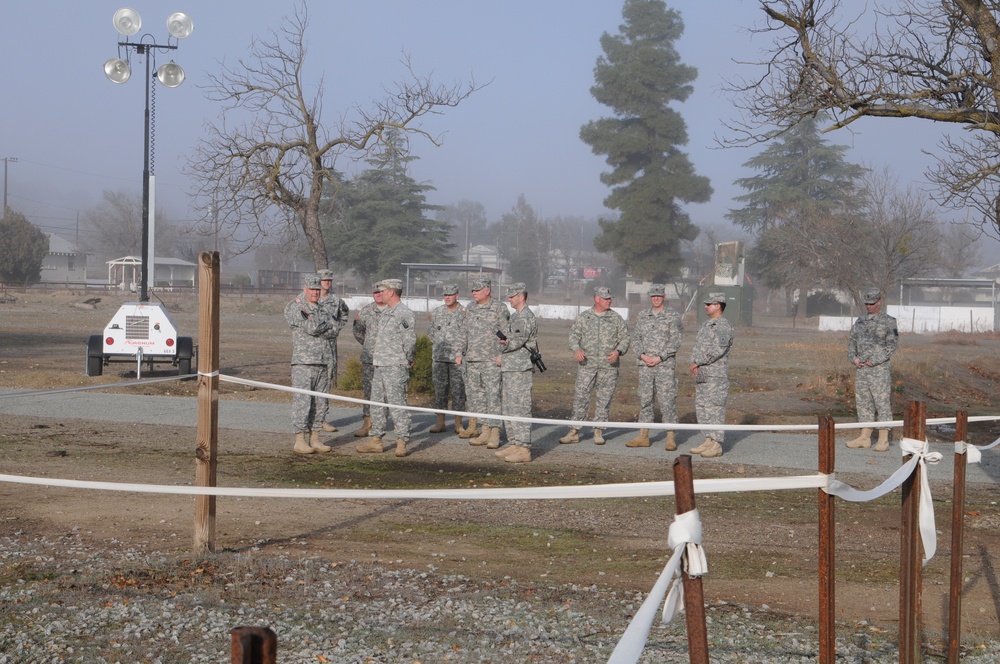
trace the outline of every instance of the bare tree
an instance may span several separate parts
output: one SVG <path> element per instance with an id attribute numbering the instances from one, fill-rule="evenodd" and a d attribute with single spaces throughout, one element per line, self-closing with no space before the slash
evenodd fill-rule
<path id="1" fill-rule="evenodd" d="M 119 257 L 129 254 L 138 254 L 141 250 L 142 226 L 142 202 L 141 195 L 132 195 L 122 192 L 114 192 L 105 190 L 102 195 L 102 202 L 92 208 L 85 211 L 83 217 L 84 232 L 81 245 L 90 252 L 99 257 Z M 166 220 L 162 210 L 156 210 L 154 214 L 155 249 L 157 254 L 164 255 L 174 252 L 177 234 L 175 227 Z"/>
<path id="2" fill-rule="evenodd" d="M 299 225 L 310 247 L 316 269 L 328 268 L 328 258 L 320 223 L 320 209 L 325 189 L 336 192 L 337 178 L 333 166 L 338 156 L 348 153 L 370 156 L 373 151 L 408 150 L 408 140 L 390 143 L 384 139 L 389 130 L 398 130 L 403 136 L 418 135 L 438 146 L 439 140 L 420 127 L 417 119 L 457 105 L 478 89 L 474 82 L 443 86 L 416 74 L 407 56 L 402 59 L 409 77 L 367 108 L 355 105 L 352 113 L 343 115 L 331 129 L 323 123 L 323 80 L 311 84 L 304 74 L 307 51 L 305 35 L 309 23 L 307 7 L 303 0 L 268 38 L 253 38 L 248 56 L 232 67 L 222 64 L 222 73 L 208 77 L 207 97 L 223 104 L 222 120 L 208 128 L 209 137 L 202 141 L 188 167 L 201 184 L 198 188 L 202 211 L 216 205 L 220 225 L 246 249 L 254 247 L 280 227 L 291 224 Z"/>
<path id="3" fill-rule="evenodd" d="M 978 235 L 974 229 L 970 229 L 967 224 L 954 222 L 947 222 L 942 225 L 938 265 L 940 271 L 945 278 L 962 278 L 978 266 L 981 259 L 980 247 L 974 241 Z"/>
<path id="4" fill-rule="evenodd" d="M 1000 50 L 1000 3 L 993 0 L 943 0 L 932 4 L 918 0 L 874 0 L 857 13 L 847 14 L 839 0 L 759 0 L 767 19 L 752 30 L 775 44 L 759 64 L 763 72 L 759 77 L 740 79 L 729 84 L 746 116 L 729 126 L 737 132 L 731 143 L 761 142 L 789 130 L 803 118 L 826 112 L 834 118 L 827 130 L 843 128 L 864 117 L 913 118 L 954 124 L 968 129 L 968 139 L 943 138 L 940 144 L 941 153 L 927 177 L 938 186 L 938 202 L 958 208 L 971 207 L 978 211 L 980 229 L 996 234 L 1000 231 Z"/>

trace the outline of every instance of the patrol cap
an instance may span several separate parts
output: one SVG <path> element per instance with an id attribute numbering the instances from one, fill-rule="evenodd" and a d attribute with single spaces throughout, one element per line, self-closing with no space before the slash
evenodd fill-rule
<path id="1" fill-rule="evenodd" d="M 372 291 L 374 293 L 380 293 L 387 289 L 382 281 L 378 281 L 373 284 Z"/>
<path id="2" fill-rule="evenodd" d="M 448 283 L 443 286 L 443 295 L 453 295 L 458 294 L 459 288 L 456 283 Z"/>
<path id="3" fill-rule="evenodd" d="M 522 293 L 527 293 L 526 284 L 522 282 L 515 283 L 509 284 L 506 290 L 506 296 L 510 298 Z"/>
<path id="4" fill-rule="evenodd" d="M 727 297 L 725 293 L 716 292 L 714 293 L 709 293 L 704 300 L 704 304 L 712 304 L 716 303 L 721 304 L 725 304 L 727 301 Z"/>
<path id="5" fill-rule="evenodd" d="M 317 270 L 317 275 L 320 280 L 333 280 L 334 276 L 332 271 L 328 269 Z"/>
<path id="6" fill-rule="evenodd" d="M 877 288 L 869 288 L 864 290 L 862 295 L 863 297 L 863 302 L 866 304 L 874 304 L 878 302 L 881 298 L 881 291 Z"/>
<path id="7" fill-rule="evenodd" d="M 665 286 L 662 284 L 651 284 L 648 290 L 648 295 L 652 297 L 653 296 L 665 296 Z"/>
<path id="8" fill-rule="evenodd" d="M 609 300 L 613 298 L 610 288 L 603 286 L 595 288 L 595 295 L 600 298 Z"/>
<path id="9" fill-rule="evenodd" d="M 402 280 L 398 279 L 386 279 L 381 282 L 384 287 L 384 290 L 402 290 L 403 286 Z"/>
<path id="10" fill-rule="evenodd" d="M 304 282 L 304 288 L 314 290 L 320 290 L 321 288 L 319 275 L 315 274 L 310 274 L 305 277 Z"/>
<path id="11" fill-rule="evenodd" d="M 492 283 L 490 278 L 480 277 L 473 281 L 471 285 L 471 290 L 474 291 L 480 290 L 486 288 L 491 288 Z"/>

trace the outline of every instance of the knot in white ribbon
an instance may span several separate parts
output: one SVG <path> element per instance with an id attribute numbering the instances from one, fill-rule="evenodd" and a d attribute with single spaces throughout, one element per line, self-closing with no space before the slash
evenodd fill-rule
<path id="1" fill-rule="evenodd" d="M 707 560 L 702 545 L 702 527 L 698 510 L 693 510 L 676 516 L 668 531 L 668 544 L 674 551 L 668 566 L 674 578 L 664 604 L 661 621 L 668 624 L 683 608 L 683 589 L 681 569 L 691 577 L 701 577 L 708 572 Z"/>
<path id="2" fill-rule="evenodd" d="M 955 443 L 955 454 L 962 454 L 966 455 L 966 463 L 969 464 L 981 463 L 982 453 L 977 446 L 968 444 L 966 441 L 959 441 Z"/>
<path id="3" fill-rule="evenodd" d="M 918 508 L 919 527 L 924 551 L 923 564 L 926 565 L 936 552 L 936 531 L 934 511 L 928 476 L 926 469 L 926 463 L 938 463 L 944 458 L 941 453 L 927 451 L 927 442 L 908 438 L 903 438 L 900 442 L 900 448 L 903 454 L 913 455 L 917 460 L 920 472 L 920 498 Z"/>

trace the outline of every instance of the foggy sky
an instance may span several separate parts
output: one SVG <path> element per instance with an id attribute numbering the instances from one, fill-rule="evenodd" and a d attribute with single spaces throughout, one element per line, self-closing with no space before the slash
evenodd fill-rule
<path id="1" fill-rule="evenodd" d="M 605 212 L 602 202 L 609 192 L 598 179 L 606 164 L 578 139 L 581 125 L 611 112 L 595 102 L 589 93 L 602 32 L 616 33 L 622 18 L 620 1 L 510 0 L 503 2 L 372 0 L 314 0 L 309 9 L 307 73 L 315 83 L 324 78 L 324 114 L 327 124 L 378 97 L 405 74 L 401 59 L 407 53 L 417 71 L 445 84 L 474 79 L 489 84 L 458 107 L 424 120 L 423 127 L 444 140 L 441 147 L 414 140 L 411 175 L 436 187 L 428 202 L 447 205 L 466 198 L 485 204 L 491 222 L 512 208 L 522 193 L 543 219 L 558 215 L 594 218 Z M 198 88 L 223 59 L 230 63 L 245 55 L 253 34 L 267 34 L 294 7 L 290 0 L 215 0 L 210 3 L 4 0 L 0 7 L 0 24 L 4 24 L 0 156 L 20 159 L 8 166 L 9 204 L 46 230 L 75 229 L 77 215 L 99 203 L 103 190 L 140 192 L 143 150 L 144 68 L 134 59 L 132 80 L 120 86 L 103 77 L 103 61 L 118 55 L 118 35 L 110 22 L 115 9 L 130 5 L 143 15 L 143 32 L 165 42 L 167 14 L 183 10 L 193 18 L 196 31 L 168 56 L 157 55 L 157 65 L 172 59 L 185 68 L 188 80 L 178 89 L 156 88 L 155 161 L 157 205 L 173 220 L 191 219 L 183 163 L 219 110 Z M 675 107 L 687 121 L 690 139 L 686 149 L 700 174 L 708 176 L 715 191 L 711 202 L 686 208 L 697 225 L 719 225 L 739 193 L 732 180 L 752 174 L 740 166 L 759 149 L 720 149 L 716 142 L 737 112 L 721 90 L 724 79 L 753 73 L 733 60 L 751 61 L 768 45 L 745 29 L 762 20 L 758 2 L 743 0 L 668 2 L 683 15 L 685 35 L 676 45 L 684 63 L 699 69 L 693 97 Z M 924 121 L 863 120 L 853 132 L 828 135 L 829 140 L 853 146 L 846 159 L 869 166 L 889 165 L 904 184 L 924 185 L 922 172 L 944 128 Z M 337 162 L 348 173 L 364 167 Z"/>

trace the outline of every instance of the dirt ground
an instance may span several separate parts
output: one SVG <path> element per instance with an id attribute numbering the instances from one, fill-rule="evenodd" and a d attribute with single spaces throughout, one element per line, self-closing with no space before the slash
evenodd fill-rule
<path id="1" fill-rule="evenodd" d="M 497 581 L 506 576 L 549 584 L 574 582 L 646 593 L 670 554 L 665 537 L 675 507 L 670 499 L 544 502 L 304 501 L 220 498 L 217 519 L 218 549 L 232 551 L 290 551 L 418 569 L 429 567 Z M 289 454 L 290 442 L 262 432 L 220 431 L 220 445 L 231 451 L 220 463 L 219 485 L 378 488 L 505 487 L 661 480 L 670 476 L 669 462 L 588 454 L 550 455 L 525 467 L 505 467 L 484 459 L 483 451 L 460 445 L 419 445 L 407 460 L 357 458 L 350 430 L 332 435 L 333 454 L 304 458 Z M 706 597 L 816 619 L 816 494 L 800 492 L 699 495 L 711 572 L 705 580 Z M 821 413 L 850 418 L 853 413 L 853 375 L 845 355 L 846 333 L 819 333 L 811 324 L 792 329 L 789 321 L 757 315 L 754 327 L 737 329 L 728 422 L 749 424 L 811 422 Z M 38 397 L 38 417 L 7 417 L 0 423 L 0 466 L 4 473 L 115 481 L 191 484 L 194 427 L 159 427 L 152 438 L 142 426 L 62 419 Z M 76 306 L 86 295 L 18 293 L 18 302 L 0 305 L 0 388 L 17 390 L 62 388 L 113 382 L 135 375 L 131 365 L 112 365 L 102 378 L 84 376 L 86 337 L 100 332 L 121 301 L 107 296 L 93 310 Z M 8 530 L 55 535 L 75 527 L 96 540 L 145 542 L 182 555 L 190 547 L 192 499 L 1 484 L 0 517 Z M 976 416 L 1000 413 L 1000 338 L 996 335 L 904 335 L 894 362 L 894 412 L 911 399 L 927 402 L 929 416 L 949 416 L 961 408 Z M 847 626 L 869 622 L 892 630 L 898 618 L 899 496 L 895 493 L 872 503 L 838 504 L 837 614 Z M 285 300 L 229 297 L 222 300 L 220 370 L 230 375 L 288 385 L 289 337 L 281 313 Z M 1000 581 L 997 570 L 1000 516 L 996 486 L 972 487 L 966 503 L 964 630 L 969 635 L 995 635 L 1000 624 Z M 565 344 L 570 322 L 542 320 L 540 345 L 550 370 L 535 381 L 535 415 L 556 418 L 569 416 L 574 368 Z M 950 486 L 934 487 L 939 532 L 937 557 L 924 569 L 924 625 L 929 634 L 940 634 L 946 622 L 950 545 Z M 635 367 L 626 361 L 611 418 L 635 420 Z M 695 464 L 696 477 L 792 475 L 782 468 Z M 188 296 L 166 300 L 183 334 L 197 337 L 197 302 Z M 223 384 L 222 399 L 288 401 L 287 394 Z M 195 381 L 148 384 L 137 391 L 147 394 L 195 395 Z M 693 381 L 682 377 L 678 407 L 683 421 L 693 422 Z M 992 442 L 1000 432 L 995 423 L 972 425 L 972 443 Z M 340 344 L 341 367 L 360 350 L 348 333 Z M 689 320 L 680 358 L 689 353 L 696 322 Z M 414 394 L 413 403 L 428 403 L 427 397 Z"/>

